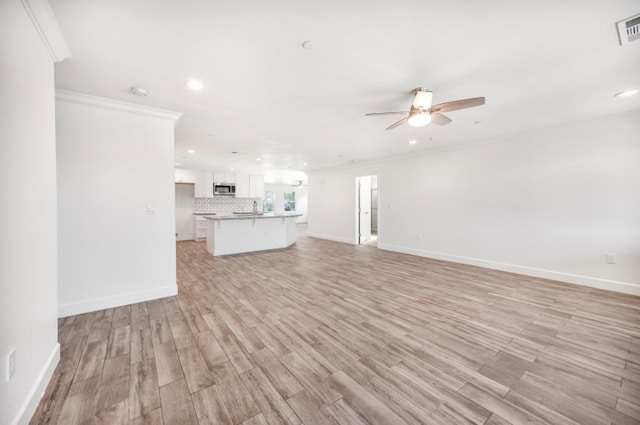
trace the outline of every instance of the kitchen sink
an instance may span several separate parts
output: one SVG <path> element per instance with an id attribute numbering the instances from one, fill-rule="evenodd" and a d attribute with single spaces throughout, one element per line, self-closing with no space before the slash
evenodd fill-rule
<path id="1" fill-rule="evenodd" d="M 259 212 L 255 214 L 252 212 L 234 212 L 231 214 L 242 215 L 263 215 L 263 212 Z"/>

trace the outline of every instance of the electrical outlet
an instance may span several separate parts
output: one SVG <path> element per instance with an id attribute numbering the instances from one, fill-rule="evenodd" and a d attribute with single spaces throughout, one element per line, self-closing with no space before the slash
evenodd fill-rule
<path id="1" fill-rule="evenodd" d="M 147 215 L 155 215 L 155 210 L 152 204 L 148 203 L 150 204 L 147 204 Z"/>
<path id="2" fill-rule="evenodd" d="M 614 253 L 606 253 L 605 256 L 605 260 L 607 264 L 616 264 L 616 254 Z"/>
<path id="3" fill-rule="evenodd" d="M 14 347 L 9 353 L 7 356 L 7 361 L 6 378 L 6 382 L 9 382 L 15 373 L 15 354 L 16 350 Z"/>

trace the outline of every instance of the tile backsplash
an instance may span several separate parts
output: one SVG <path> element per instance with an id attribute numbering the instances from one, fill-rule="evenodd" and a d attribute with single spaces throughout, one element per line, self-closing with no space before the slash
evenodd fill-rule
<path id="1" fill-rule="evenodd" d="M 255 199 L 258 204 L 258 211 L 262 211 L 262 202 L 260 198 L 253 199 L 251 198 L 236 198 L 228 196 L 215 196 L 212 198 L 194 198 L 193 203 L 193 213 L 205 213 L 228 214 L 235 212 L 248 212 L 253 211 L 253 203 Z"/>

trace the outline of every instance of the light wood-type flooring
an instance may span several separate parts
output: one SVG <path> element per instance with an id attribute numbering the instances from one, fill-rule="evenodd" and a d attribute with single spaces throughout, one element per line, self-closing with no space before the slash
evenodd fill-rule
<path id="1" fill-rule="evenodd" d="M 61 361 L 31 424 L 187 425 L 242 424 L 490 424 L 640 424 L 640 298 L 556 282 L 300 236 L 297 245 L 285 250 L 214 258 L 206 252 L 204 241 L 177 243 L 179 296 L 60 319 Z"/>

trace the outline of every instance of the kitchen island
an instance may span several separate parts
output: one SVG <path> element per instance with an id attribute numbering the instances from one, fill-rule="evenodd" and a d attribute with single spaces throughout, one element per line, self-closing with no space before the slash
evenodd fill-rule
<path id="1" fill-rule="evenodd" d="M 212 255 L 216 256 L 285 248 L 296 242 L 296 218 L 302 215 L 294 213 L 274 213 L 256 214 L 249 213 L 245 214 L 236 214 L 203 216 L 207 221 L 207 249 Z"/>

